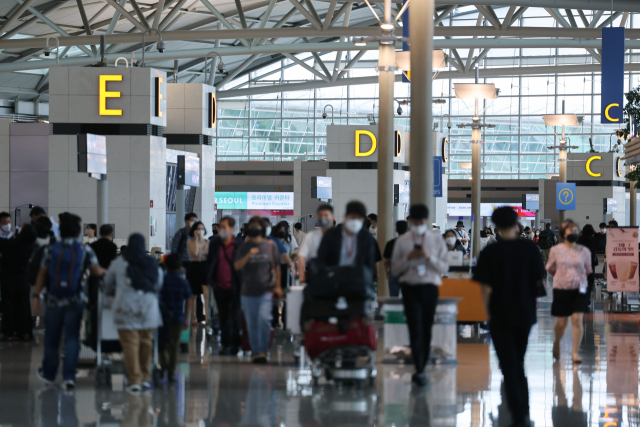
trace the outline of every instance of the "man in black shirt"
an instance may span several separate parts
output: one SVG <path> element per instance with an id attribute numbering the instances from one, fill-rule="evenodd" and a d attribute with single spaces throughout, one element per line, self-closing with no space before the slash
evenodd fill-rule
<path id="1" fill-rule="evenodd" d="M 536 246 L 532 241 L 519 239 L 516 211 L 509 207 L 495 209 L 492 219 L 502 238 L 495 244 L 487 246 L 480 254 L 474 280 L 482 284 L 482 293 L 490 325 L 490 332 L 503 374 L 509 408 L 513 419 L 513 426 L 530 426 L 528 386 L 524 368 L 524 360 L 530 329 L 536 322 L 536 298 L 541 287 L 545 272 L 541 256 Z"/>
<path id="2" fill-rule="evenodd" d="M 389 282 L 389 295 L 393 297 L 399 296 L 400 286 L 399 280 L 400 276 L 395 276 L 390 274 L 391 266 L 391 259 L 395 242 L 396 242 L 397 238 L 394 238 L 386 243 L 383 255 L 384 262 L 385 268 Z M 408 221 L 396 221 L 396 232 L 398 233 L 398 237 L 404 234 L 408 231 Z"/>
<path id="3" fill-rule="evenodd" d="M 117 257 L 117 246 L 112 242 L 113 234 L 113 226 L 106 224 L 101 226 L 99 231 L 100 235 L 99 239 L 90 245 L 97 257 L 100 265 L 103 269 L 108 269 L 111 263 Z"/>

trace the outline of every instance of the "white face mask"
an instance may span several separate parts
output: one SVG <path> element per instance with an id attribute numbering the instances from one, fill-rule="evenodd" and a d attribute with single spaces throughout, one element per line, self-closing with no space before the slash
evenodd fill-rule
<path id="1" fill-rule="evenodd" d="M 428 226 L 427 224 L 422 224 L 418 225 L 413 225 L 411 229 L 416 235 L 420 235 L 421 236 L 425 234 L 427 232 Z"/>
<path id="2" fill-rule="evenodd" d="M 266 231 L 266 235 L 267 237 L 271 235 L 272 229 L 272 227 L 271 226 L 267 226 Z"/>
<path id="3" fill-rule="evenodd" d="M 357 233 L 362 229 L 364 222 L 363 220 L 357 219 L 349 219 L 345 221 L 345 225 L 346 229 L 352 233 Z"/>
<path id="4" fill-rule="evenodd" d="M 454 237 L 448 237 L 444 240 L 446 240 L 446 242 L 449 246 L 453 246 L 455 244 L 456 240 L 456 238 Z"/>
<path id="5" fill-rule="evenodd" d="M 606 233 L 606 229 L 602 229 L 600 230 L 602 233 Z"/>
<path id="6" fill-rule="evenodd" d="M 197 232 L 201 238 L 204 234 L 204 230 L 197 230 Z"/>
<path id="7" fill-rule="evenodd" d="M 219 231 L 218 236 L 223 240 L 224 240 L 228 239 L 229 235 L 229 232 L 225 231 Z"/>
<path id="8" fill-rule="evenodd" d="M 376 230 L 376 228 L 375 230 L 372 226 L 369 230 L 369 231 L 371 234 L 375 234 Z"/>
<path id="9" fill-rule="evenodd" d="M 7 224 L 1 226 L 3 232 L 7 233 L 11 232 L 11 223 Z"/>

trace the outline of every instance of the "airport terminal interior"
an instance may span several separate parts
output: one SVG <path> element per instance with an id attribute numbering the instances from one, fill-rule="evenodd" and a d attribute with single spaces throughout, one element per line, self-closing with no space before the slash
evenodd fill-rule
<path id="1" fill-rule="evenodd" d="M 0 427 L 38 426 L 301 426 L 640 427 L 640 208 L 636 188 L 640 173 L 640 1 L 634 0 L 13 0 L 0 0 Z"/>

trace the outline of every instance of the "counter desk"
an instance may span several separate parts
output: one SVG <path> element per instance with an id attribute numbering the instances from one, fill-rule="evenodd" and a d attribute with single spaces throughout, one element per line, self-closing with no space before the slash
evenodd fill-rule
<path id="1" fill-rule="evenodd" d="M 472 280 L 472 271 L 470 274 L 468 266 L 462 266 L 458 267 L 452 266 L 443 281 L 442 285 L 439 289 L 439 294 L 440 298 L 460 298 L 458 305 L 457 323 L 466 323 L 487 322 L 486 310 L 482 301 L 481 288 L 480 284 Z"/>

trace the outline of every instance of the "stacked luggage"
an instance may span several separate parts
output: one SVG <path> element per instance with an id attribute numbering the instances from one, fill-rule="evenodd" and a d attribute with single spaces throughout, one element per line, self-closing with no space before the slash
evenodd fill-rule
<path id="1" fill-rule="evenodd" d="M 373 290 L 373 279 L 371 270 L 363 266 L 351 266 L 349 267 L 329 267 L 310 277 L 310 283 L 304 288 L 304 300 L 300 315 L 301 328 L 304 335 L 304 345 L 310 358 L 314 363 L 312 371 L 315 385 L 324 371 L 326 380 L 361 384 L 368 379 L 373 383 L 377 373 L 375 367 L 376 335 L 373 320 L 375 297 Z"/>

